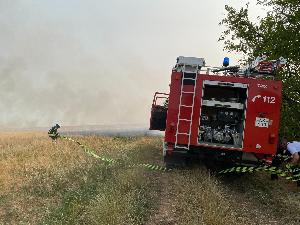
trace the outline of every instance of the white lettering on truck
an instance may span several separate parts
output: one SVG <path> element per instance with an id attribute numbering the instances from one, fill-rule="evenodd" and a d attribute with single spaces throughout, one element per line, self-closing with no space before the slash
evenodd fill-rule
<path id="1" fill-rule="evenodd" d="M 276 100 L 276 98 L 272 96 L 265 96 L 257 95 L 252 98 L 252 102 L 256 102 L 257 99 L 262 99 L 264 103 L 273 104 L 275 104 Z"/>
<path id="2" fill-rule="evenodd" d="M 262 88 L 267 89 L 269 87 L 267 85 L 261 84 L 257 84 L 258 88 Z"/>

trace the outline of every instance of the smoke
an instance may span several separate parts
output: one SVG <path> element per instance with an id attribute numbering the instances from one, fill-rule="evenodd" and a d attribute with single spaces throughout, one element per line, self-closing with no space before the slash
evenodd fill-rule
<path id="1" fill-rule="evenodd" d="M 0 62 L 0 126 L 26 127 L 31 126 L 47 126 L 55 122 L 67 125 L 96 124 L 135 123 L 147 123 L 151 104 L 151 98 L 153 93 L 163 81 L 159 78 L 160 74 L 150 74 L 156 70 L 144 65 L 144 60 L 130 48 L 131 37 L 110 38 L 119 33 L 114 30 L 120 28 L 112 26 L 113 21 L 103 25 L 94 21 L 107 19 L 108 15 L 91 15 L 92 22 L 79 18 L 88 16 L 86 12 L 82 12 L 79 8 L 75 9 L 79 14 L 75 16 L 70 12 L 68 16 L 65 11 L 57 12 L 43 12 L 48 5 L 59 8 L 61 4 L 44 1 L 45 5 L 31 1 L 18 1 L 11 3 L 0 2 L 1 7 Z M 71 22 L 69 16 L 76 21 Z M 88 10 L 91 6 L 84 5 Z M 119 41 L 126 43 L 117 43 Z"/>
<path id="2" fill-rule="evenodd" d="M 48 126 L 56 122 L 66 125 L 99 124 L 119 124 L 148 123 L 152 98 L 155 91 L 168 91 L 171 69 L 178 55 L 202 56 L 216 62 L 221 58 L 223 47 L 216 45 L 219 33 L 217 25 L 221 18 L 223 6 L 218 7 L 219 12 L 201 15 L 202 13 L 211 9 L 217 10 L 213 3 L 203 5 L 199 0 L 188 0 L 183 4 L 178 0 L 152 1 L 124 0 L 101 1 L 91 0 L 81 1 L 77 0 L 69 1 L 47 0 L 42 1 L 26 0 L 16 0 L 10 1 L 0 0 L 0 127 L 21 127 Z M 210 24 L 204 17 L 211 15 Z"/>
<path id="3" fill-rule="evenodd" d="M 67 125 L 94 124 L 138 123 L 141 123 L 141 114 L 148 113 L 151 102 L 152 91 L 150 85 L 132 74 L 118 74 L 122 76 L 111 74 L 114 72 L 103 68 L 95 68 L 96 72 L 91 70 L 91 65 L 86 69 L 82 68 L 72 69 L 57 69 L 53 68 L 49 69 L 37 70 L 31 67 L 27 62 L 20 59 L 10 59 L 6 61 L 2 60 L 5 66 L 1 67 L 0 96 L 1 117 L 0 124 L 4 126 L 24 127 L 25 126 L 43 126 L 57 122 Z M 141 67 L 137 73 L 148 74 Z M 148 96 L 144 95 L 148 90 Z M 120 69 L 115 69 L 115 71 L 120 71 Z M 33 77 L 31 73 L 36 73 Z"/>

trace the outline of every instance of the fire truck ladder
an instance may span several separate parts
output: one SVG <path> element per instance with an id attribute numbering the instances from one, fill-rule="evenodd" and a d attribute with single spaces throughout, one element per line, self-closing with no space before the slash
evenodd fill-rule
<path id="1" fill-rule="evenodd" d="M 177 126 L 176 133 L 176 137 L 175 148 L 180 148 L 184 149 L 189 150 L 191 141 L 192 120 L 193 116 L 194 108 L 195 96 L 197 81 L 197 75 L 199 70 L 198 65 L 195 72 L 186 71 L 185 69 L 185 65 L 183 66 L 182 75 L 182 80 L 181 87 L 180 100 Z M 189 92 L 183 91 L 184 81 L 190 81 L 194 82 L 194 87 L 192 92 Z M 182 104 L 182 98 L 183 94 L 192 94 L 192 105 L 186 105 Z M 181 118 L 182 110 L 182 108 L 191 108 L 191 115 L 189 119 L 185 119 Z M 190 123 L 189 124 L 189 128 L 188 133 L 185 133 L 179 132 L 179 128 L 181 125 L 182 121 Z M 183 135 L 188 136 L 188 144 L 187 146 L 185 145 L 178 144 L 178 137 L 179 135 Z M 195 78 L 186 77 L 186 74 L 192 75 L 190 74 L 195 74 L 194 76 Z"/>

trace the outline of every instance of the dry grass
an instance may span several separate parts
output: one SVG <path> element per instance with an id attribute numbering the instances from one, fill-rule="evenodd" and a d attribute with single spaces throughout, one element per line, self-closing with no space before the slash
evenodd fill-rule
<path id="1" fill-rule="evenodd" d="M 300 206 L 300 199 L 299 190 L 295 185 L 283 180 L 272 182 L 267 175 L 247 176 L 236 178 L 217 178 L 204 168 L 200 167 L 184 170 L 176 170 L 166 173 L 138 168 L 130 168 L 126 165 L 138 162 L 145 162 L 161 164 L 161 138 L 155 137 L 122 138 L 104 137 L 76 137 L 82 142 L 95 149 L 98 154 L 119 160 L 124 165 L 110 165 L 86 155 L 78 146 L 71 142 L 60 140 L 56 144 L 51 142 L 47 136 L 41 133 L 26 132 L 21 133 L 0 133 L 0 224 L 145 224 L 149 225 L 154 224 L 171 225 L 180 224 L 234 224 L 299 224 Z"/>
<path id="2" fill-rule="evenodd" d="M 148 194 L 145 189 L 156 183 L 144 178 L 147 172 L 136 168 L 126 169 L 121 167 L 117 168 L 87 156 L 83 151 L 71 142 L 59 140 L 57 144 L 51 142 L 47 136 L 39 133 L 5 133 L 0 135 L 1 146 L 0 159 L 0 183 L 1 187 L 0 196 L 0 223 L 6 224 L 35 224 L 42 223 L 49 224 L 84 223 L 89 220 L 91 224 L 98 224 L 104 221 L 123 220 L 124 222 L 130 218 L 133 223 L 141 224 L 146 217 L 147 209 L 151 205 L 146 200 Z M 126 163 L 129 158 L 137 158 L 141 160 L 154 152 L 141 148 L 145 146 L 149 148 L 156 142 L 148 138 L 120 138 L 88 137 L 78 139 L 95 148 L 98 154 L 116 158 Z M 91 214 L 95 205 L 102 211 L 107 211 L 108 206 L 112 210 L 101 217 L 99 213 Z M 97 199 L 102 202 L 97 206 Z M 103 222 L 104 225 L 110 222 Z M 117 206 L 112 208 L 112 204 Z"/>

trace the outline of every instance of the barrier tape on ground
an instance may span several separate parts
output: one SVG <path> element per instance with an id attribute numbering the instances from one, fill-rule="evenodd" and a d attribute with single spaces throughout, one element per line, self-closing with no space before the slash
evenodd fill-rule
<path id="1" fill-rule="evenodd" d="M 235 173 L 244 173 L 265 172 L 269 172 L 273 174 L 277 174 L 279 176 L 284 178 L 295 182 L 300 181 L 300 168 L 294 166 L 290 164 L 287 164 L 284 170 L 274 166 L 266 165 L 256 166 L 258 167 L 250 166 L 239 166 L 226 169 L 218 172 L 220 174 Z M 61 135 L 57 132 L 57 128 L 53 127 L 48 132 L 49 137 L 55 140 L 59 138 L 71 141 L 77 144 L 89 155 L 95 158 L 111 164 L 122 164 L 113 159 L 97 155 L 93 149 L 89 148 L 78 141 L 66 136 Z M 125 166 L 132 167 L 141 167 L 152 170 L 166 171 L 170 171 L 172 169 L 168 169 L 157 165 L 147 164 L 132 164 Z M 292 157 L 284 155 L 275 155 L 284 161 L 287 161 Z"/>
<path id="2" fill-rule="evenodd" d="M 291 159 L 292 157 L 287 155 L 277 154 L 276 157 L 277 157 L 283 160 L 283 161 L 287 161 Z"/>
<path id="3" fill-rule="evenodd" d="M 284 178 L 295 182 L 300 181 L 300 168 L 298 167 L 296 167 L 290 164 L 287 164 L 285 169 L 281 169 L 277 167 L 266 165 L 259 166 L 255 167 L 251 166 L 242 166 L 234 167 L 223 170 L 219 172 L 219 174 L 236 173 L 244 173 L 263 172 L 269 172 L 273 174 L 277 174 L 279 176 Z"/>
<path id="4" fill-rule="evenodd" d="M 99 159 L 105 162 L 107 162 L 111 164 L 119 164 L 119 165 L 123 164 L 113 159 L 97 155 L 94 150 L 75 140 L 69 137 L 61 135 L 57 132 L 53 132 L 55 133 L 48 133 L 49 137 L 55 140 L 59 138 L 74 142 L 75 143 L 81 147 L 87 154 L 97 159 Z M 134 167 L 142 167 L 150 170 L 161 171 L 170 171 L 172 170 L 161 166 L 150 164 L 131 164 L 126 166 L 131 168 Z"/>

